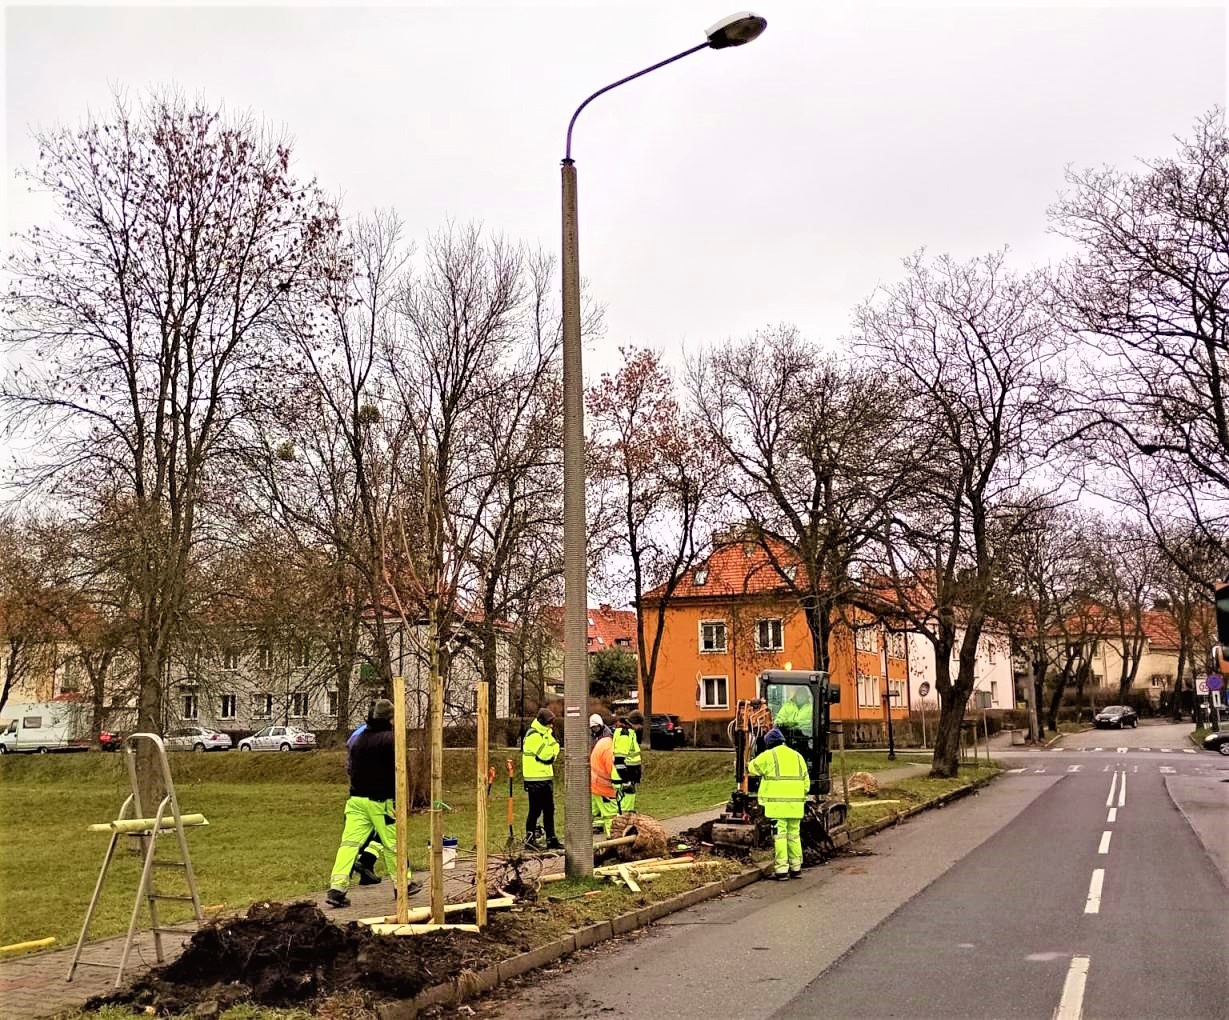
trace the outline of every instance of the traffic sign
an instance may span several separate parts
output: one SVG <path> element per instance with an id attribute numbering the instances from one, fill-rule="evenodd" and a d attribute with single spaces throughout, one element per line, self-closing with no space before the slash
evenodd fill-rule
<path id="1" fill-rule="evenodd" d="M 922 682 L 919 687 L 919 696 L 924 698 L 930 693 L 930 686 L 929 682 Z"/>
<path id="2" fill-rule="evenodd" d="M 1207 696 L 1210 692 L 1207 676 L 1200 675 L 1195 678 L 1195 688 L 1197 696 Z"/>
<path id="3" fill-rule="evenodd" d="M 1222 675 L 1213 673 L 1208 675 L 1206 679 L 1206 683 L 1208 691 L 1218 691 L 1223 689 L 1224 685 L 1224 679 Z"/>

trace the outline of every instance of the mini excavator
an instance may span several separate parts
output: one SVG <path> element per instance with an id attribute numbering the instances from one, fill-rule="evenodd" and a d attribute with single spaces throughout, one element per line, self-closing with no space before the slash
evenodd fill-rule
<path id="1" fill-rule="evenodd" d="M 730 732 L 735 751 L 735 788 L 721 816 L 705 826 L 712 829 L 703 835 L 716 847 L 736 851 L 772 846 L 773 828 L 757 802 L 759 777 L 747 773 L 747 763 L 764 749 L 764 735 L 775 726 L 781 730 L 787 745 L 800 753 L 807 762 L 810 784 L 802 827 L 803 843 L 820 850 L 831 849 L 835 838 L 845 832 L 847 808 L 842 798 L 831 796 L 829 733 L 831 705 L 839 702 L 840 688 L 830 684 L 828 673 L 821 671 L 767 670 L 758 677 L 758 698 L 738 701 Z"/>

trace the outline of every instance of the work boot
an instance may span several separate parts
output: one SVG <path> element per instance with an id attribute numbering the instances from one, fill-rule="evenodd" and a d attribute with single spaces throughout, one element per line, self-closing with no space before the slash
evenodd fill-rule
<path id="1" fill-rule="evenodd" d="M 379 884 L 382 880 L 374 871 L 376 861 L 373 855 L 365 853 L 359 856 L 355 869 L 360 876 L 359 883 L 362 887 Z"/>
<path id="2" fill-rule="evenodd" d="M 341 908 L 349 906 L 349 901 L 346 891 L 334 888 L 330 888 L 326 895 L 326 901 L 327 905 L 337 908 Z"/>
<path id="3" fill-rule="evenodd" d="M 802 869 L 794 870 L 789 872 L 789 879 L 801 879 L 803 876 Z"/>
<path id="4" fill-rule="evenodd" d="M 421 891 L 423 887 L 421 882 L 411 880 L 408 882 L 406 891 L 407 899 L 412 896 Z M 394 901 L 396 901 L 397 895 L 396 889 L 394 889 Z"/>
<path id="5" fill-rule="evenodd" d="M 790 877 L 789 872 L 779 872 L 773 874 L 773 879 L 777 881 L 788 881 Z"/>
<path id="6" fill-rule="evenodd" d="M 565 849 L 564 844 L 560 842 L 555 838 L 550 838 L 546 844 L 546 850 L 551 851 L 559 851 Z"/>

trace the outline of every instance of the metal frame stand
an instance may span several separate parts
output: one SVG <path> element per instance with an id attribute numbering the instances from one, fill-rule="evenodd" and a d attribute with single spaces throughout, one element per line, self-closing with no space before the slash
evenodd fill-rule
<path id="1" fill-rule="evenodd" d="M 123 748 L 132 792 L 123 803 L 115 821 L 111 823 L 111 837 L 84 921 L 79 939 L 65 981 L 71 981 L 79 964 L 117 968 L 115 987 L 120 987 L 135 937 L 143 898 L 148 904 L 157 962 L 165 962 L 162 934 L 188 934 L 192 928 L 162 926 L 159 921 L 157 904 L 159 900 L 191 902 L 197 924 L 201 923 L 204 918 L 184 829 L 185 825 L 208 824 L 203 821 L 185 823 L 180 810 L 162 738 L 151 733 L 135 733 L 126 738 Z M 140 840 L 144 864 L 119 965 L 85 960 L 80 958 L 111 862 L 119 841 L 122 836 L 134 836 Z M 140 797 L 136 759 L 136 746 L 141 739 L 154 743 L 166 793 L 152 818 L 145 818 Z M 157 892 L 152 877 L 154 867 L 183 868 L 189 895 L 173 895 Z M 179 860 L 154 860 L 159 836 L 174 831 L 180 854 Z M 143 821 L 147 825 L 132 829 L 117 823 Z M 169 824 L 163 825 L 169 809 Z"/>

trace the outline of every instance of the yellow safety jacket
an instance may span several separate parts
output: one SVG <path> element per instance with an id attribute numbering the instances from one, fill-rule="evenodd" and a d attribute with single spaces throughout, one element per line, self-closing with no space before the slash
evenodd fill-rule
<path id="1" fill-rule="evenodd" d="M 778 711 L 775 720 L 775 725 L 782 729 L 788 727 L 798 729 L 805 733 L 810 733 L 812 724 L 812 706 L 810 702 L 800 706 L 791 699 L 785 702 Z"/>
<path id="2" fill-rule="evenodd" d="M 560 746 L 551 729 L 534 719 L 522 741 L 522 771 L 523 779 L 528 781 L 553 779 L 554 763 L 560 751 Z"/>
<path id="3" fill-rule="evenodd" d="M 639 765 L 641 761 L 641 751 L 637 736 L 634 729 L 629 728 L 625 730 L 615 729 L 613 736 L 613 752 L 616 759 L 622 759 L 622 763 L 628 765 Z"/>
<path id="4" fill-rule="evenodd" d="M 757 755 L 747 766 L 748 772 L 761 777 L 758 793 L 758 800 L 767 818 L 803 818 L 805 799 L 811 786 L 805 759 L 796 751 L 784 745 L 778 745 Z"/>

